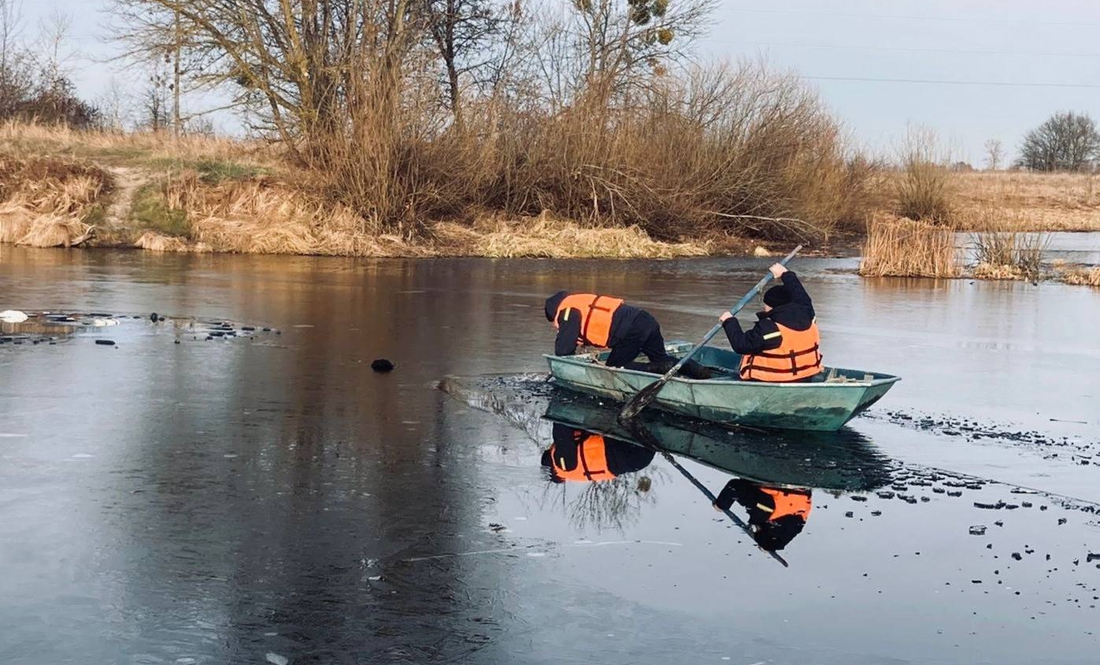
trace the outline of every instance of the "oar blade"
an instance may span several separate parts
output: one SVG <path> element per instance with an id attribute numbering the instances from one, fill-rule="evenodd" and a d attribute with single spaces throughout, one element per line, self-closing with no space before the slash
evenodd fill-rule
<path id="1" fill-rule="evenodd" d="M 638 414 L 652 403 L 657 397 L 660 391 L 668 381 L 668 376 L 666 375 L 641 390 L 637 393 L 624 405 L 619 414 L 618 419 L 620 423 L 633 420 Z"/>

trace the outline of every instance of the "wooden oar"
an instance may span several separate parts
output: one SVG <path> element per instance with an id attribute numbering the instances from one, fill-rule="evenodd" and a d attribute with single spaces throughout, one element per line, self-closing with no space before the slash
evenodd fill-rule
<path id="1" fill-rule="evenodd" d="M 718 322 L 706 335 L 702 341 L 698 344 L 657 381 L 647 386 L 634 395 L 622 408 L 618 417 L 620 422 L 624 424 L 634 418 L 655 400 L 657 396 L 670 379 L 674 377 L 681 368 L 722 329 L 722 323 Z M 733 316 L 747 305 L 772 278 L 770 271 L 729 311 Z M 799 245 L 779 263 L 784 266 L 803 248 Z"/>
<path id="2" fill-rule="evenodd" d="M 623 425 L 638 441 L 647 447 L 660 453 L 666 461 L 675 468 L 709 499 L 711 505 L 717 507 L 717 497 L 674 458 L 670 453 L 663 449 L 656 437 L 651 433 L 641 421 L 635 420 Z M 728 509 L 721 509 L 721 511 L 755 542 L 755 534 L 749 525 Z M 757 548 L 766 553 L 785 567 L 789 567 L 788 562 L 776 552 L 762 548 L 757 543 Z"/>

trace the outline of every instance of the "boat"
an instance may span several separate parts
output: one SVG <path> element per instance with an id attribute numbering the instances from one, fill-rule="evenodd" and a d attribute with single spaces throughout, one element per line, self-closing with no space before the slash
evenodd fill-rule
<path id="1" fill-rule="evenodd" d="M 692 359 L 713 370 L 714 376 L 703 381 L 674 376 L 663 388 L 653 403 L 656 408 L 697 419 L 724 424 L 774 429 L 818 431 L 835 431 L 880 400 L 900 377 L 868 371 L 828 367 L 810 382 L 776 383 L 743 381 L 739 378 L 740 354 L 713 346 L 703 346 Z M 637 392 L 660 378 L 657 374 L 622 368 L 610 368 L 602 363 L 610 352 L 606 351 L 562 357 L 545 354 L 554 383 L 564 388 L 624 403 Z M 695 347 L 689 342 L 677 341 L 666 344 L 666 349 L 673 357 L 682 357 Z"/>
<path id="2" fill-rule="evenodd" d="M 877 489 L 891 483 L 893 463 L 864 437 L 852 430 L 836 433 L 807 433 L 781 432 L 772 437 L 746 430 L 732 430 L 716 424 L 692 420 L 673 414 L 645 411 L 628 429 L 618 422 L 618 408 L 608 404 L 601 404 L 592 397 L 559 390 L 552 395 L 543 417 L 551 422 L 691 459 L 734 476 L 772 487 L 799 488 L 859 492 Z"/>

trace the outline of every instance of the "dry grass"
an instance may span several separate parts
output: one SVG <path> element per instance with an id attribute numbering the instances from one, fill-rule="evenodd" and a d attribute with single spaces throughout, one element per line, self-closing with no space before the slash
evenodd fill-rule
<path id="1" fill-rule="evenodd" d="M 271 178 L 225 181 L 214 184 L 205 181 L 195 172 L 186 172 L 167 180 L 162 191 L 168 210 L 186 211 L 191 237 L 195 242 L 185 244 L 189 248 L 200 246 L 216 252 L 356 256 L 415 256 L 432 254 L 427 246 L 411 243 L 398 236 L 373 234 L 367 221 L 343 204 L 329 202 L 317 195 Z"/>
<path id="2" fill-rule="evenodd" d="M 1095 287 L 1100 287 L 1100 266 L 1086 268 L 1080 267 L 1067 269 L 1063 271 L 1059 271 L 1059 276 L 1062 281 L 1068 284 L 1079 285 L 1085 285 Z"/>
<path id="3" fill-rule="evenodd" d="M 958 210 L 953 221 L 960 230 L 979 231 L 1100 231 L 1100 174 L 1010 172 L 976 173 L 954 174 L 958 187 Z"/>
<path id="4" fill-rule="evenodd" d="M 440 223 L 433 230 L 439 253 L 497 258 L 533 257 L 543 258 L 668 258 L 702 256 L 709 254 L 709 245 L 705 243 L 667 243 L 654 240 L 638 227 L 614 228 L 586 228 L 570 222 L 550 219 L 545 213 L 537 218 L 510 222 L 484 220 L 471 227 L 452 223 Z"/>
<path id="5" fill-rule="evenodd" d="M 93 158 L 103 163 L 120 162 L 139 163 L 220 161 L 277 167 L 280 162 L 280 151 L 262 142 L 245 141 L 224 137 L 205 135 L 187 135 L 177 138 L 166 132 L 127 132 L 76 130 L 66 126 L 9 120 L 0 124 L 0 150 L 56 156 L 71 156 Z"/>
<path id="6" fill-rule="evenodd" d="M 0 154 L 0 242 L 4 242 L 43 247 L 71 246 L 81 244 L 91 237 L 93 226 L 85 222 L 99 213 L 104 195 L 110 191 L 112 182 L 109 174 L 96 166 L 82 162 L 48 158 L 18 159 Z"/>
<path id="7" fill-rule="evenodd" d="M 203 251 L 203 249 L 187 242 L 185 239 L 175 236 L 168 236 L 152 231 L 146 231 L 134 243 L 135 247 L 155 252 L 178 252 Z"/>
<path id="8" fill-rule="evenodd" d="M 873 220 L 869 227 L 859 271 L 862 276 L 903 276 L 945 278 L 956 277 L 960 270 L 953 232 L 949 229 L 928 223 L 884 215 Z"/>

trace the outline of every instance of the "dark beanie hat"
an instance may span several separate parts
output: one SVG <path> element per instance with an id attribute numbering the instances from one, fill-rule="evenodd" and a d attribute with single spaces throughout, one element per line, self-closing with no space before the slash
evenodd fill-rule
<path id="1" fill-rule="evenodd" d="M 564 290 L 558 292 L 546 299 L 545 303 L 544 312 L 547 321 L 553 321 L 558 308 L 563 300 L 568 296 L 569 292 Z"/>
<path id="2" fill-rule="evenodd" d="M 766 291 L 763 298 L 765 304 L 773 308 L 788 304 L 792 301 L 792 296 L 786 286 L 781 285 L 770 288 Z"/>

